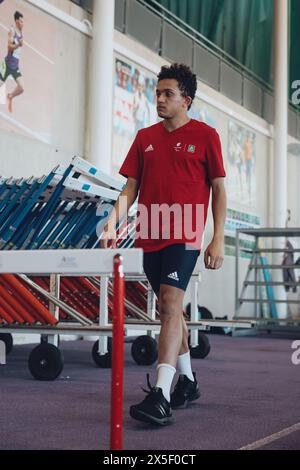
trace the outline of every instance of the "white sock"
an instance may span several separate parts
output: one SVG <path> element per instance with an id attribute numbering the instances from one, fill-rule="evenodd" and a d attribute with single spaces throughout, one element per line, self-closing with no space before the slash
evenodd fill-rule
<path id="1" fill-rule="evenodd" d="M 190 380 L 194 382 L 194 377 L 192 371 L 191 364 L 190 351 L 178 356 L 177 363 L 177 367 L 179 374 L 187 376 Z"/>
<path id="2" fill-rule="evenodd" d="M 157 365 L 158 376 L 156 386 L 157 387 L 161 388 L 164 396 L 169 403 L 170 401 L 170 391 L 173 379 L 176 372 L 176 369 L 172 366 L 168 364 L 162 363 Z"/>

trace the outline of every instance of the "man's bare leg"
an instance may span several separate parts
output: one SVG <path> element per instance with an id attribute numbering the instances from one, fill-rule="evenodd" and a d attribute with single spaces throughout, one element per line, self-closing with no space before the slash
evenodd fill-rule
<path id="1" fill-rule="evenodd" d="M 181 347 L 180 348 L 179 355 L 182 355 L 188 352 L 189 352 L 189 348 L 188 339 L 189 334 L 186 322 L 183 315 L 181 316 L 182 322 L 183 334 Z"/>
<path id="2" fill-rule="evenodd" d="M 7 96 L 8 102 L 8 106 L 9 112 L 12 112 L 12 100 L 16 97 L 20 95 L 24 92 L 24 83 L 22 78 L 21 77 L 17 79 L 16 80 L 16 86 L 13 92 L 8 94 Z"/>
<path id="3" fill-rule="evenodd" d="M 191 362 L 190 351 L 188 341 L 189 332 L 184 318 L 182 314 L 182 323 L 183 335 L 182 342 L 178 357 L 177 364 L 177 368 L 180 375 L 185 375 L 189 380 L 194 381 L 194 376 L 192 371 Z"/>
<path id="4" fill-rule="evenodd" d="M 182 313 L 181 317 L 182 321 L 182 341 L 179 352 L 179 355 L 185 354 L 185 353 L 189 352 L 189 347 L 188 340 L 189 334 L 186 322 L 184 317 Z M 156 293 L 158 301 L 160 296 L 158 291 L 158 293 Z"/>
<path id="5" fill-rule="evenodd" d="M 159 306 L 161 326 L 158 349 L 159 349 L 158 363 L 166 363 L 176 367 L 178 354 L 181 348 L 183 334 L 182 330 L 183 326 L 182 321 L 182 317 L 184 290 L 161 283 L 159 297 Z"/>
<path id="6" fill-rule="evenodd" d="M 158 375 L 156 386 L 157 388 L 161 388 L 164 396 L 169 403 L 170 401 L 170 392 L 173 379 L 176 372 L 176 366 L 178 354 L 182 343 L 182 322 L 181 318 L 182 314 L 182 307 L 184 294 L 183 290 L 161 283 L 159 297 L 159 307 L 161 327 L 158 344 L 158 363 L 157 367 Z"/>

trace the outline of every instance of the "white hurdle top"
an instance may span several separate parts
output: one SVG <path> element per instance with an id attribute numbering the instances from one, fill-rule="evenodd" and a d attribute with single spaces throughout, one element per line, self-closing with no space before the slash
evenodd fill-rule
<path id="1" fill-rule="evenodd" d="M 124 274 L 143 274 L 143 249 L 89 249 L 71 250 L 32 250 L 0 251 L 0 273 L 10 273 L 35 274 L 44 275 L 48 274 L 77 275 L 89 275 L 112 274 L 114 269 L 113 264 L 114 255 L 120 254 L 123 258 L 123 270 Z"/>

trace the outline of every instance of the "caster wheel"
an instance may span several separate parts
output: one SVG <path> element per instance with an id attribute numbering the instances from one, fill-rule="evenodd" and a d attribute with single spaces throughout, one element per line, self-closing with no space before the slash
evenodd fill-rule
<path id="1" fill-rule="evenodd" d="M 132 345 L 131 352 L 133 358 L 138 365 L 151 365 L 157 360 L 158 354 L 157 348 L 157 344 L 156 340 L 151 337 L 147 335 L 139 337 L 135 339 Z"/>
<path id="2" fill-rule="evenodd" d="M 11 351 L 13 347 L 13 339 L 11 334 L 9 333 L 0 333 L 0 341 L 2 341 L 5 343 L 6 349 L 6 354 L 9 354 Z"/>
<path id="3" fill-rule="evenodd" d="M 33 349 L 30 354 L 28 361 L 28 366 L 30 371 L 32 375 L 35 379 L 40 380 L 51 381 L 56 379 L 62 372 L 64 363 L 63 356 L 62 352 L 58 348 L 51 344 L 47 343 L 42 343 Z"/>
<path id="4" fill-rule="evenodd" d="M 108 339 L 108 351 L 105 355 L 100 355 L 98 351 L 99 347 L 99 340 L 96 341 L 93 346 L 92 351 L 92 356 L 93 360 L 98 367 L 103 368 L 111 368 L 112 366 L 112 341 L 110 337 Z"/>
<path id="5" fill-rule="evenodd" d="M 210 310 L 203 306 L 198 305 L 197 307 L 199 320 L 200 319 L 213 319 L 213 316 Z M 188 317 L 189 318 L 190 318 L 191 310 L 191 303 L 188 303 L 186 307 L 186 313 Z"/>
<path id="6" fill-rule="evenodd" d="M 201 319 L 213 319 L 213 316 L 210 310 L 203 306 L 198 306 L 198 309 L 200 316 Z"/>
<path id="7" fill-rule="evenodd" d="M 199 331 L 198 336 L 198 346 L 190 348 L 190 353 L 192 358 L 199 358 L 203 359 L 209 354 L 210 350 L 210 344 L 207 336 Z"/>

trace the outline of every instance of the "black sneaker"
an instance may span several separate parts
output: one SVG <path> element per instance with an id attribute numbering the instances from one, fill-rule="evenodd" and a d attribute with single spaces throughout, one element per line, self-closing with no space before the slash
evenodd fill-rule
<path id="1" fill-rule="evenodd" d="M 134 405 L 130 407 L 130 416 L 135 419 L 141 421 L 153 424 L 163 425 L 168 425 L 173 423 L 174 419 L 171 412 L 171 407 L 169 402 L 165 398 L 162 392 L 162 389 L 157 387 L 152 387 L 149 380 L 149 374 L 147 374 L 147 383 L 150 390 L 143 390 L 147 395 L 145 399 L 141 403 Z"/>
<path id="2" fill-rule="evenodd" d="M 195 373 L 193 371 L 194 382 L 190 380 L 186 375 L 180 375 L 177 383 L 175 386 L 174 390 L 171 394 L 171 409 L 183 409 L 187 407 L 190 402 L 197 400 L 201 396 L 196 377 Z"/>

